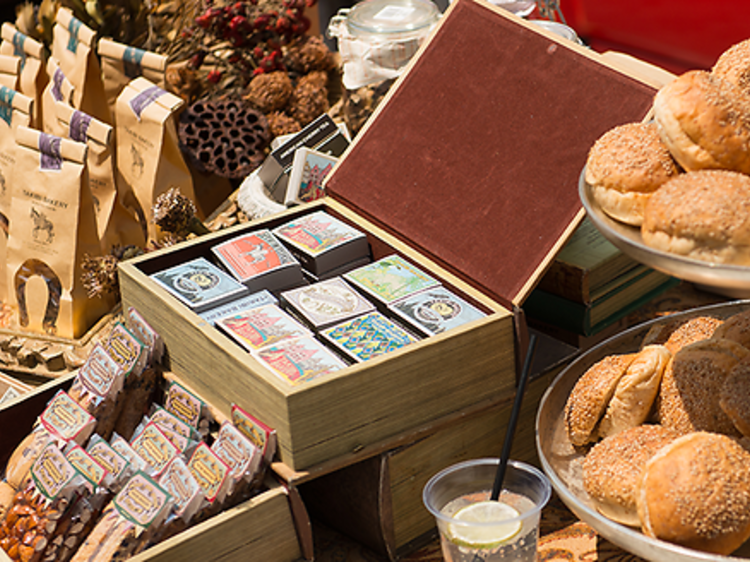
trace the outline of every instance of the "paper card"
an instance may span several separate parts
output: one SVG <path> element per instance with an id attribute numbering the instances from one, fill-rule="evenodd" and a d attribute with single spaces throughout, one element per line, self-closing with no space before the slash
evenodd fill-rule
<path id="1" fill-rule="evenodd" d="M 282 241 L 312 256 L 317 256 L 341 246 L 355 239 L 366 239 L 365 234 L 321 210 L 301 216 L 274 229 L 273 233 Z M 350 261 L 357 258 L 352 258 L 345 261 Z"/>
<path id="2" fill-rule="evenodd" d="M 273 458 L 276 448 L 276 434 L 275 430 L 259 420 L 257 418 L 233 403 L 231 413 L 232 423 L 262 452 L 264 460 L 268 463 Z"/>
<path id="3" fill-rule="evenodd" d="M 39 417 L 40 424 L 51 434 L 64 441 L 72 440 L 80 445 L 86 441 L 91 434 L 96 423 L 96 419 L 84 409 L 64 391 L 60 389 L 50 401 L 45 409 Z"/>
<path id="4" fill-rule="evenodd" d="M 195 311 L 199 312 L 227 301 L 247 294 L 247 289 L 226 273 L 204 258 L 198 258 L 153 274 L 149 276 L 156 281 L 181 301 Z"/>
<path id="5" fill-rule="evenodd" d="M 335 326 L 321 332 L 321 337 L 330 342 L 356 361 L 365 361 L 401 348 L 416 341 L 416 338 L 378 312 L 373 312 Z"/>
<path id="6" fill-rule="evenodd" d="M 469 322 L 485 317 L 485 314 L 467 302 L 443 287 L 438 287 L 426 290 L 391 304 L 389 309 L 394 313 L 427 335 L 434 335 Z"/>
<path id="7" fill-rule="evenodd" d="M 179 450 L 169 439 L 159 426 L 150 421 L 144 428 L 142 432 L 135 437 L 131 443 L 132 448 L 140 457 L 144 459 L 149 466 L 151 470 L 147 472 L 154 476 L 160 475 L 172 459 L 179 454 Z"/>
<path id="8" fill-rule="evenodd" d="M 195 450 L 187 465 L 192 475 L 200 486 L 206 498 L 209 502 L 220 501 L 225 497 L 229 483 L 228 479 L 230 470 L 228 465 L 203 441 Z"/>
<path id="9" fill-rule="evenodd" d="M 245 234 L 213 247 L 212 251 L 222 262 L 237 280 L 244 283 L 274 271 L 296 266 L 300 267 L 297 261 L 292 255 L 269 230 L 261 230 Z"/>
<path id="10" fill-rule="evenodd" d="M 199 314 L 205 321 L 214 324 L 221 318 L 239 313 L 249 309 L 268 304 L 278 304 L 278 300 L 267 290 L 260 291 L 237 299 L 216 307 L 211 308 Z"/>
<path id="11" fill-rule="evenodd" d="M 316 340 L 311 337 L 304 337 L 288 341 L 281 345 L 265 347 L 256 352 L 255 356 L 290 385 L 297 386 L 345 367 L 347 365 Z"/>
<path id="12" fill-rule="evenodd" d="M 123 518 L 143 528 L 147 528 L 151 525 L 156 523 L 164 517 L 167 508 L 170 504 L 171 496 L 160 486 L 145 474 L 137 472 L 128 482 L 113 500 L 113 504 Z"/>
<path id="13" fill-rule="evenodd" d="M 383 258 L 377 261 L 344 274 L 343 277 L 357 288 L 361 289 L 386 305 L 425 289 L 437 286 L 440 283 L 398 255 L 394 254 Z"/>
<path id="14" fill-rule="evenodd" d="M 310 335 L 310 331 L 276 305 L 272 304 L 254 308 L 241 313 L 218 320 L 217 325 L 224 331 L 249 351 L 255 351 L 265 346 L 276 345 L 286 340 Z"/>
<path id="15" fill-rule="evenodd" d="M 325 196 L 323 182 L 338 161 L 338 158 L 310 148 L 302 148 L 296 149 L 284 202 L 287 206 L 294 203 L 314 201 Z"/>
<path id="16" fill-rule="evenodd" d="M 375 306 L 353 289 L 341 278 L 335 278 L 282 293 L 281 298 L 315 329 L 320 329 L 366 313 L 374 311 Z"/>

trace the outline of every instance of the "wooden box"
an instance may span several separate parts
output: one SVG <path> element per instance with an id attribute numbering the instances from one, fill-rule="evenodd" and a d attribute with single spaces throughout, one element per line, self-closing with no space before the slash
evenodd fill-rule
<path id="1" fill-rule="evenodd" d="M 295 489 L 282 484 L 272 476 L 268 476 L 265 483 L 267 490 L 241 504 L 226 510 L 144 551 L 130 560 L 139 562 L 152 561 L 174 562 L 191 559 L 211 561 L 216 560 L 226 561 L 267 560 L 277 562 L 290 562 L 312 558 L 312 542 L 309 520 Z M 8 405 L 0 408 L 0 467 L 4 467 L 15 448 L 27 435 L 46 404 L 59 389 L 67 389 L 75 375 L 70 374 L 37 387 Z M 10 558 L 0 548 L 0 562 L 9 562 Z"/>
<path id="2" fill-rule="evenodd" d="M 584 214 L 577 193 L 577 180 L 589 149 L 597 137 L 615 125 L 645 118 L 656 89 L 622 72 L 588 50 L 537 28 L 480 0 L 457 0 L 328 178 L 326 199 L 288 210 L 279 215 L 215 233 L 120 264 L 120 284 L 124 306 L 135 306 L 165 339 L 172 368 L 226 414 L 233 401 L 255 413 L 278 431 L 280 459 L 296 471 L 327 463 L 350 464 L 359 449 L 461 411 L 484 400 L 510 399 L 515 383 L 514 321 L 517 309 Z M 271 227 L 320 207 L 366 232 L 375 259 L 397 252 L 488 313 L 488 317 L 298 387 L 288 386 L 237 346 L 153 283 L 148 274 L 199 256 L 210 256 L 210 247 L 248 230 Z M 524 329 L 515 332 L 523 347 Z"/>

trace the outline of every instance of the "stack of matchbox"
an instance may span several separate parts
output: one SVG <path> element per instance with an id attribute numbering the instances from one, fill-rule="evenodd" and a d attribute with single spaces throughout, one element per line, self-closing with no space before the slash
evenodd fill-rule
<path id="1" fill-rule="evenodd" d="M 443 286 L 436 280 L 399 255 L 389 255 L 373 262 L 367 235 L 323 210 L 314 210 L 273 228 L 251 231 L 210 247 L 210 254 L 151 274 L 152 278 L 184 304 L 220 330 L 289 384 L 298 385 L 358 362 L 366 361 L 401 348 L 422 338 L 434 336 L 452 328 L 485 316 L 483 312 Z"/>

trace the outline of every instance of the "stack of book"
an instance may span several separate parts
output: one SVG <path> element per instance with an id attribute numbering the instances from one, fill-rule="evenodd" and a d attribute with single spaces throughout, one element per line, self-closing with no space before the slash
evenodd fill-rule
<path id="1" fill-rule="evenodd" d="M 586 217 L 555 259 L 550 268 L 523 306 L 530 325 L 547 332 L 578 347 L 593 343 L 597 336 L 608 334 L 612 327 L 616 328 L 624 317 L 674 285 L 678 284 L 679 280 L 641 264 L 611 245 Z"/>

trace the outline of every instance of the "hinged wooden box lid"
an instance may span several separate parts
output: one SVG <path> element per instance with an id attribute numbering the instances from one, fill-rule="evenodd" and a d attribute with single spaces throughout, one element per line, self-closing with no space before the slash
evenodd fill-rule
<path id="1" fill-rule="evenodd" d="M 590 147 L 598 137 L 614 126 L 643 119 L 648 114 L 656 89 L 611 67 L 601 56 L 480 0 L 454 0 L 438 26 L 328 178 L 327 189 L 331 196 L 402 238 L 429 257 L 506 306 L 520 305 L 583 215 L 576 187 Z"/>

